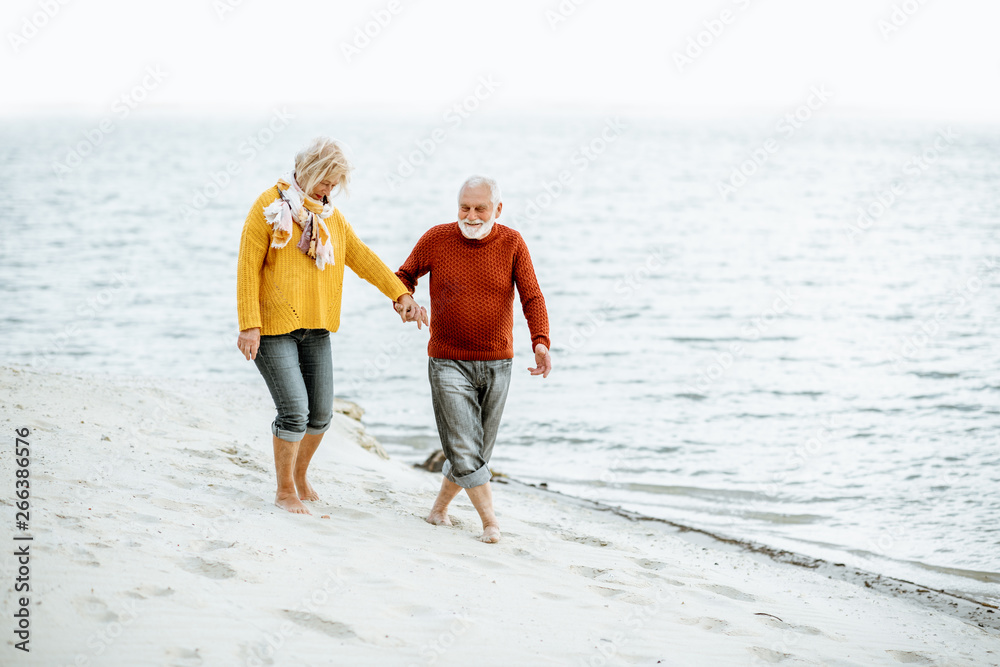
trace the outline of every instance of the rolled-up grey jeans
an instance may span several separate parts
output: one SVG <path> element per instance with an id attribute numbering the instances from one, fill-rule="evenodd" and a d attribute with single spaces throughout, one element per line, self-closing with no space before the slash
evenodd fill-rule
<path id="1" fill-rule="evenodd" d="M 464 488 L 479 486 L 490 481 L 491 473 L 488 468 L 508 391 L 513 359 L 487 360 L 457 360 L 429 357 L 428 370 L 434 412 L 445 461 L 442 472 L 447 479 Z"/>

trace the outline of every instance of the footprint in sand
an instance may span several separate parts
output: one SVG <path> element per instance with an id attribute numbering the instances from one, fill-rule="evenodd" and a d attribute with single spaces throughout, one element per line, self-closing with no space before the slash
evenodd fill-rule
<path id="1" fill-rule="evenodd" d="M 618 589 L 607 587 L 593 585 L 588 587 L 590 589 L 605 597 L 617 597 L 624 594 L 625 591 Z"/>
<path id="2" fill-rule="evenodd" d="M 135 597 L 141 599 L 145 599 L 151 597 L 164 597 L 174 594 L 175 590 L 167 586 L 166 588 L 152 585 L 145 585 L 134 589 L 134 590 L 127 593 L 130 597 Z"/>
<path id="3" fill-rule="evenodd" d="M 222 453 L 226 454 L 228 459 L 233 463 L 243 468 L 257 472 L 266 474 L 270 472 L 251 458 L 252 454 L 248 453 L 244 454 L 237 447 L 231 446 L 230 447 L 219 449 Z"/>
<path id="4" fill-rule="evenodd" d="M 197 667 L 203 664 L 203 659 L 199 654 L 197 649 L 192 650 L 190 649 L 176 647 L 167 650 L 165 654 L 169 661 L 167 664 L 171 667 Z"/>
<path id="5" fill-rule="evenodd" d="M 837 641 L 846 641 L 846 637 L 840 636 L 833 636 L 814 627 L 808 626 L 799 626 L 785 622 L 771 615 L 767 615 L 763 612 L 756 612 L 755 615 L 763 624 L 775 629 L 786 630 L 790 630 L 808 635 L 821 636 Z"/>
<path id="6" fill-rule="evenodd" d="M 37 418 L 28 421 L 28 425 L 33 427 L 33 430 L 54 431 L 59 430 L 59 425 L 53 423 L 43 419 Z"/>
<path id="7" fill-rule="evenodd" d="M 358 639 L 358 636 L 351 627 L 343 623 L 329 620 L 317 615 L 306 612 L 300 612 L 289 610 L 282 610 L 282 615 L 293 622 L 301 626 L 336 639 L 344 640 L 347 639 Z"/>
<path id="8" fill-rule="evenodd" d="M 390 494 L 393 492 L 388 492 L 384 489 L 374 488 L 365 488 L 366 493 L 370 495 L 375 502 L 382 503 L 391 506 L 399 505 L 399 501 L 393 498 L 390 498 L 386 493 Z"/>
<path id="9" fill-rule="evenodd" d="M 195 504 L 191 503 L 183 503 L 164 498 L 153 498 L 149 502 L 158 507 L 171 511 L 185 513 L 190 513 Z"/>
<path id="10" fill-rule="evenodd" d="M 246 458 L 238 456 L 231 456 L 228 460 L 243 468 L 259 473 L 267 474 L 269 471 L 256 462 Z"/>
<path id="11" fill-rule="evenodd" d="M 180 450 L 183 454 L 205 459 L 214 459 L 220 457 L 216 452 L 209 450 L 196 450 L 188 448 Z"/>
<path id="12" fill-rule="evenodd" d="M 189 547 L 193 550 L 203 553 L 229 548 L 235 545 L 235 542 L 219 540 L 194 540 L 189 543 Z"/>
<path id="13" fill-rule="evenodd" d="M 612 598 L 617 601 L 644 606 L 654 604 L 653 600 L 637 593 L 609 587 L 592 585 L 588 587 L 590 589 L 605 597 Z"/>
<path id="14" fill-rule="evenodd" d="M 688 618 L 680 619 L 680 623 L 687 625 L 695 626 L 709 631 L 722 633 L 728 636 L 761 637 L 760 633 L 752 632 L 734 626 L 727 621 L 720 619 L 709 617 L 700 617 L 696 618 Z"/>
<path id="15" fill-rule="evenodd" d="M 730 624 L 725 620 L 708 617 L 690 617 L 678 619 L 678 622 L 685 625 L 695 626 L 705 630 L 720 632 L 725 633 Z"/>
<path id="16" fill-rule="evenodd" d="M 595 579 L 609 570 L 605 569 L 601 569 L 584 566 L 569 566 L 571 571 L 577 574 L 588 578 Z"/>
<path id="17" fill-rule="evenodd" d="M 559 601 L 570 599 L 568 596 L 544 591 L 540 591 L 542 592 L 538 592 L 538 596 L 548 599 L 552 600 Z"/>
<path id="18" fill-rule="evenodd" d="M 784 653 L 761 647 L 748 647 L 747 650 L 752 655 L 759 660 L 768 663 L 778 663 L 792 657 L 790 654 Z"/>
<path id="19" fill-rule="evenodd" d="M 81 546 L 77 545 L 70 548 L 75 561 L 84 565 L 99 567 L 100 563 L 96 558 L 94 554 Z"/>
<path id="20" fill-rule="evenodd" d="M 353 509 L 337 507 L 329 511 L 331 515 L 337 518 L 342 518 L 352 520 L 365 520 L 372 519 L 374 515 L 369 513 Z"/>
<path id="21" fill-rule="evenodd" d="M 73 601 L 74 606 L 83 614 L 94 617 L 104 622 L 112 622 L 118 620 L 118 615 L 110 609 L 108 605 L 100 598 L 93 596 L 78 598 Z"/>
<path id="22" fill-rule="evenodd" d="M 216 579 L 223 579 L 232 578 L 237 576 L 237 572 L 225 563 L 207 561 L 197 557 L 192 557 L 182 561 L 181 566 L 188 571 L 196 574 L 200 574 L 209 578 Z"/>
<path id="23" fill-rule="evenodd" d="M 56 513 L 55 515 L 59 520 L 60 527 L 63 528 L 80 529 L 87 530 L 82 524 L 81 520 L 79 518 Z"/>
<path id="24" fill-rule="evenodd" d="M 751 602 L 759 600 L 754 596 L 743 592 L 728 586 L 713 584 L 703 584 L 700 588 L 735 600 Z"/>
<path id="25" fill-rule="evenodd" d="M 559 537 L 564 540 L 567 541 L 575 542 L 591 546 L 607 547 L 612 544 L 606 540 L 599 538 L 587 536 L 581 536 L 565 534 L 561 534 Z"/>
<path id="26" fill-rule="evenodd" d="M 910 651 L 886 650 L 886 653 L 898 662 L 906 664 L 929 665 L 934 664 L 934 661 L 930 658 L 919 653 Z"/>
<path id="27" fill-rule="evenodd" d="M 672 586 L 681 587 L 688 585 L 681 581 L 659 575 L 654 572 L 641 571 L 636 573 L 636 576 L 648 579 L 655 583 L 664 583 Z"/>

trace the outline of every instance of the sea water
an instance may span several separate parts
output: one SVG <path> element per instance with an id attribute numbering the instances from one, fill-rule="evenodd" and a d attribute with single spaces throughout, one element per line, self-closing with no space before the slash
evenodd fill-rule
<path id="1" fill-rule="evenodd" d="M 790 132 L 775 118 L 703 121 L 594 116 L 442 117 L 297 115 L 278 110 L 248 117 L 43 117 L 6 120 L 0 130 L 0 283 L 2 291 L 0 362 L 54 371 L 202 378 L 264 384 L 255 367 L 237 349 L 235 270 L 241 228 L 252 201 L 291 167 L 295 152 L 315 134 L 329 134 L 345 142 L 356 167 L 349 196 L 335 200 L 360 237 L 395 270 L 426 228 L 455 220 L 457 188 L 473 172 L 494 176 L 502 185 L 504 207 L 499 220 L 524 236 L 549 310 L 554 370 L 546 380 L 527 373 L 534 364 L 527 327 L 515 301 L 515 371 L 491 467 L 515 478 L 686 524 L 997 601 L 1000 576 L 1000 346 L 996 341 L 1000 300 L 1000 131 L 994 126 L 900 123 L 815 118 Z M 336 393 L 364 405 L 366 426 L 397 458 L 417 462 L 438 447 L 426 376 L 426 332 L 401 323 L 383 294 L 347 272 L 340 330 L 332 337 Z M 274 414 L 260 414 L 262 444 Z M 415 296 L 427 305 L 426 277 Z"/>

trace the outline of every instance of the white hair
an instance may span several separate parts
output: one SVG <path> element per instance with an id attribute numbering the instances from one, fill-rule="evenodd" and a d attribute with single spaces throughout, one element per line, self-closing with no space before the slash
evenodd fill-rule
<path id="1" fill-rule="evenodd" d="M 484 185 L 489 187 L 491 204 L 495 207 L 501 200 L 501 194 L 500 187 L 494 179 L 480 175 L 472 175 L 461 186 L 458 195 L 460 201 L 462 193 L 467 187 L 478 187 Z"/>

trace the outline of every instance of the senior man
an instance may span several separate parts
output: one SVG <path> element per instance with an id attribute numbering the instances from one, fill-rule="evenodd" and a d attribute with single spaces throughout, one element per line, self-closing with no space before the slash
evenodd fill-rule
<path id="1" fill-rule="evenodd" d="M 482 520 L 483 532 L 479 539 L 490 544 L 500 541 L 500 531 L 493 507 L 488 467 L 509 386 L 513 354 L 513 293 L 516 286 L 529 328 L 536 367 L 528 369 L 532 375 L 547 377 L 552 367 L 546 307 L 525 242 L 517 231 L 495 222 L 502 209 L 500 190 L 493 179 L 473 175 L 460 187 L 458 221 L 433 227 L 422 236 L 396 275 L 412 295 L 420 277 L 430 272 L 430 305 L 433 322 L 428 322 L 424 308 L 407 315 L 398 303 L 395 308 L 406 318 L 429 323 L 428 372 L 435 418 L 445 459 L 441 489 L 426 520 L 434 525 L 452 525 L 447 512 L 450 503 L 464 487 Z"/>

